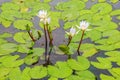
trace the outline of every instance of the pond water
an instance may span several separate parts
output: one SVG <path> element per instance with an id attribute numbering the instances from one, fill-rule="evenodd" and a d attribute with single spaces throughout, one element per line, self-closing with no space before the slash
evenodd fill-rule
<path id="1" fill-rule="evenodd" d="M 53 34 L 53 42 L 54 42 L 53 44 L 57 46 L 59 46 L 61 44 L 65 44 L 67 43 L 67 39 L 65 37 L 65 32 L 63 27 L 64 27 L 65 22 L 63 20 L 59 20 L 60 27 L 59 28 L 54 30 L 52 34 Z M 109 71 L 108 70 L 100 69 L 97 68 L 91 65 L 92 66 L 88 69 L 95 74 L 96 78 L 96 80 L 101 80 L 99 75 L 102 73 L 107 75 L 111 75 Z M 65 61 L 67 60 L 67 56 L 65 55 L 63 55 L 51 54 L 51 59 L 49 60 L 53 63 L 56 63 L 58 61 Z M 3 25 L 0 25 L 0 33 L 8 32 L 9 33 L 16 34 L 14 33 L 21 31 L 17 29 L 16 30 L 12 24 L 12 26 L 8 28 L 4 28 Z M 88 58 L 90 62 L 91 61 L 97 61 L 96 58 L 97 57 L 103 57 L 103 58 L 107 56 L 104 53 L 107 51 L 101 50 L 96 53 L 98 54 L 92 55 L 94 56 Z M 49 3 L 51 7 L 52 12 L 53 11 L 58 11 L 55 9 L 55 5 L 56 7 L 57 3 L 62 2 L 66 2 L 69 0 L 53 0 L 53 1 Z M 34 47 L 44 47 L 44 36 L 42 36 L 40 40 L 35 42 L 36 44 L 35 43 Z M 92 8 L 90 7 L 93 6 L 93 5 L 98 3 L 98 1 L 96 0 L 94 2 L 90 0 L 88 0 L 88 2 L 86 4 L 86 8 L 88 9 Z M 31 20 L 34 22 L 34 26 L 38 29 L 41 29 L 38 24 L 39 23 L 39 19 L 40 18 L 36 17 L 35 18 Z M 111 2 L 111 4 L 113 8 L 113 10 L 120 9 L 120 1 L 116 2 L 118 3 L 112 4 Z M 27 55 L 26 54 L 22 54 L 17 52 L 16 53 L 12 53 L 12 55 L 16 55 L 17 54 L 21 56 L 21 58 L 23 58 Z M 91 41 L 88 37 L 87 39 L 83 40 L 83 43 L 93 43 L 95 42 Z M 116 22 L 118 24 L 120 21 L 120 20 L 116 19 L 116 16 L 113 16 L 112 19 L 112 21 Z M 0 0 L 0 5 L 4 4 L 3 3 L 11 1 L 12 0 Z M 12 42 L 16 43 L 13 38 L 8 38 L 6 39 L 10 42 Z M 36 64 L 34 65 L 39 65 L 44 63 L 44 60 L 38 60 L 40 61 Z M 21 70 L 22 70 L 27 66 L 29 65 L 24 64 L 21 66 Z M 118 67 L 120 66 L 116 65 L 117 64 L 113 62 L 113 64 L 112 62 L 113 67 Z M 34 80 L 48 80 L 48 78 L 43 78 L 45 79 L 31 79 Z M 71 56 L 76 59 L 77 55 L 78 54 L 74 54 L 74 55 Z M 120 25 L 117 29 L 120 31 Z M 33 65 L 31 66 L 29 67 L 31 67 L 35 66 Z M 40 0 L 42 1 L 44 0 Z"/>

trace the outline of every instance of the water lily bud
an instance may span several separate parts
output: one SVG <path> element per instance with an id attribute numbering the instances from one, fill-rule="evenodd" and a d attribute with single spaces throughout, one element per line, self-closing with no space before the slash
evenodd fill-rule
<path id="1" fill-rule="evenodd" d="M 72 27 L 69 32 L 65 32 L 68 33 L 66 34 L 73 37 L 76 33 L 76 29 Z"/>

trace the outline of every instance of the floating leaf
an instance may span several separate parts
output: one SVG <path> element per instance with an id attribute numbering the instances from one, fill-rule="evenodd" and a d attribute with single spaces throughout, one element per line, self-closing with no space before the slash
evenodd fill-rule
<path id="1" fill-rule="evenodd" d="M 17 67 L 18 68 L 14 68 L 9 74 L 9 79 L 12 80 L 22 80 L 21 73 L 20 69 Z"/>
<path id="2" fill-rule="evenodd" d="M 0 72 L 0 78 L 7 76 L 8 74 L 11 70 L 11 68 L 7 68 L 2 66 L 0 66 L 0 70 L 1 74 Z M 3 78 L 3 80 L 4 80 L 4 79 Z"/>
<path id="3" fill-rule="evenodd" d="M 1 12 L 0 16 L 4 19 L 11 21 L 14 21 L 16 17 L 17 18 L 21 18 L 21 16 L 20 12 L 13 10 L 8 10 Z"/>
<path id="4" fill-rule="evenodd" d="M 64 78 L 70 76 L 72 74 L 72 70 L 68 67 L 66 62 L 58 62 L 54 65 L 56 66 L 48 66 L 48 74 L 52 76 L 53 77 L 60 78 Z"/>
<path id="5" fill-rule="evenodd" d="M 8 42 L 7 40 L 1 39 L 0 40 L 0 45 Z"/>
<path id="6" fill-rule="evenodd" d="M 104 32 L 103 33 L 103 37 L 116 35 L 120 34 L 120 32 L 117 30 L 109 30 Z M 111 33 L 112 33 L 112 34 L 111 35 Z"/>
<path id="7" fill-rule="evenodd" d="M 77 25 L 77 21 L 72 21 L 74 22 L 66 22 L 64 25 L 64 29 L 68 29 L 72 27 L 72 26 L 76 26 Z"/>
<path id="8" fill-rule="evenodd" d="M 39 58 L 39 56 L 34 56 L 34 54 L 29 54 L 31 55 L 26 56 L 24 60 L 27 65 L 29 65 L 33 64 L 37 62 Z"/>
<path id="9" fill-rule="evenodd" d="M 14 56 L 7 55 L 9 56 L 4 56 L 1 58 L 0 59 L 1 64 L 6 67 L 17 67 L 23 64 L 24 61 L 22 59 L 20 60 L 15 60 L 19 58 L 19 56 L 18 55 Z M 10 63 L 12 64 L 9 64 Z"/>
<path id="10" fill-rule="evenodd" d="M 115 3 L 116 3 L 120 0 L 110 0 L 110 2 Z"/>
<path id="11" fill-rule="evenodd" d="M 29 33 L 23 32 L 19 32 L 14 35 L 14 40 L 20 43 L 26 43 L 26 42 L 31 40 L 29 35 L 27 34 Z"/>
<path id="12" fill-rule="evenodd" d="M 111 16 L 120 15 L 120 10 L 119 9 L 117 10 L 113 10 L 110 14 Z"/>
<path id="13" fill-rule="evenodd" d="M 59 80 L 57 79 L 59 78 L 51 77 L 47 80 Z"/>
<path id="14" fill-rule="evenodd" d="M 106 3 L 100 3 L 93 5 L 91 8 L 91 10 L 95 13 L 100 13 L 98 14 L 103 15 L 108 13 L 112 11 L 112 6 L 110 4 Z"/>
<path id="15" fill-rule="evenodd" d="M 112 67 L 112 65 L 110 61 L 104 58 L 97 57 L 97 60 L 100 62 L 93 62 L 92 60 L 91 64 L 95 67 L 101 69 L 108 69 Z"/>
<path id="16" fill-rule="evenodd" d="M 30 71 L 30 76 L 34 79 L 40 79 L 45 77 L 46 75 L 47 77 L 47 71 L 46 67 L 40 66 L 37 66 L 33 67 Z"/>
<path id="17" fill-rule="evenodd" d="M 5 2 L 7 3 L 3 3 L 1 7 L 1 9 L 2 11 L 7 10 L 14 10 L 18 11 L 20 8 L 18 5 L 10 2 Z"/>
<path id="18" fill-rule="evenodd" d="M 7 38 L 12 37 L 12 34 L 8 33 L 2 33 L 4 34 L 0 34 L 0 38 Z"/>
<path id="19" fill-rule="evenodd" d="M 48 2 L 47 3 L 51 1 L 52 0 L 44 0 L 44 2 Z"/>
<path id="20" fill-rule="evenodd" d="M 83 71 L 76 72 L 76 74 L 81 78 L 78 80 L 95 80 L 95 75 L 91 72 L 87 70 Z"/>
<path id="21" fill-rule="evenodd" d="M 17 45 L 13 43 L 7 43 L 0 45 L 0 55 L 5 55 L 16 51 L 17 49 Z"/>
<path id="22" fill-rule="evenodd" d="M 72 75 L 70 76 L 63 80 L 80 80 L 82 79 L 78 76 L 76 75 Z"/>
<path id="23" fill-rule="evenodd" d="M 102 37 L 101 32 L 94 30 L 92 30 L 88 32 L 86 34 L 87 38 L 88 37 L 93 41 L 95 41 L 101 38 Z M 93 37 L 93 35 L 94 35 L 94 36 Z"/>
<path id="24" fill-rule="evenodd" d="M 107 0 L 98 0 L 98 2 L 105 2 Z"/>
<path id="25" fill-rule="evenodd" d="M 42 48 L 34 48 L 33 51 L 33 55 L 38 56 L 44 55 L 42 54 L 46 51 Z"/>
<path id="26" fill-rule="evenodd" d="M 118 80 L 120 79 L 120 68 L 116 67 L 116 68 L 109 69 L 109 72 Z"/>
<path id="27" fill-rule="evenodd" d="M 29 76 L 30 68 L 26 67 L 22 72 L 22 79 L 20 80 L 30 80 L 32 78 Z"/>
<path id="28" fill-rule="evenodd" d="M 101 80 L 116 80 L 114 77 L 103 74 L 100 74 L 100 76 Z"/>
<path id="29" fill-rule="evenodd" d="M 81 10 L 85 7 L 85 3 L 81 1 L 71 0 L 73 1 L 69 1 L 64 3 L 63 2 L 58 4 L 56 7 L 58 10 L 65 10 L 63 11 L 70 10 Z M 71 4 L 72 4 L 72 5 L 71 6 Z M 79 7 L 79 8 L 78 9 L 78 7 Z"/>
<path id="30" fill-rule="evenodd" d="M 2 25 L 6 28 L 10 27 L 10 26 L 12 23 L 13 22 L 8 20 L 2 19 L 1 21 Z"/>
<path id="31" fill-rule="evenodd" d="M 72 59 L 69 59 L 67 62 L 71 69 L 72 68 L 74 70 L 85 70 L 89 68 L 90 66 L 90 64 L 87 58 L 80 56 L 81 57 L 77 57 L 77 61 Z"/>
<path id="32" fill-rule="evenodd" d="M 26 25 L 28 25 L 30 27 L 34 26 L 33 25 L 33 23 L 27 20 L 18 20 L 14 22 L 14 27 L 18 29 L 25 30 L 26 30 Z"/>

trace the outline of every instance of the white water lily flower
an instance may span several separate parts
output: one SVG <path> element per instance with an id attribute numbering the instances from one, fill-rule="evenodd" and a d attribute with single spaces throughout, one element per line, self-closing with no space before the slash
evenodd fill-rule
<path id="1" fill-rule="evenodd" d="M 47 11 L 43 10 L 40 10 L 38 14 L 39 19 L 40 17 L 40 22 L 44 22 L 42 23 L 47 24 L 48 23 L 49 24 L 51 19 L 48 17 Z"/>
<path id="2" fill-rule="evenodd" d="M 68 36 L 69 35 L 73 37 L 76 33 L 76 29 L 72 27 L 69 32 L 66 32 Z"/>
<path id="3" fill-rule="evenodd" d="M 40 10 L 38 14 L 38 16 L 40 19 L 44 19 L 47 18 L 48 14 L 47 16 L 47 11 L 43 10 Z"/>
<path id="4" fill-rule="evenodd" d="M 80 29 L 83 30 L 83 31 L 88 29 L 89 23 L 85 21 L 81 21 L 80 24 L 80 26 L 76 26 Z"/>

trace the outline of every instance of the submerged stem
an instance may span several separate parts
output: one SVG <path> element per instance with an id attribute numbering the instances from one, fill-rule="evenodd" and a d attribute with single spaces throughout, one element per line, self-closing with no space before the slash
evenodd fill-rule
<path id="1" fill-rule="evenodd" d="M 82 34 L 79 44 L 77 51 L 78 55 L 81 55 L 79 49 L 80 49 L 83 38 L 85 30 L 84 31 L 83 29 Z"/>

